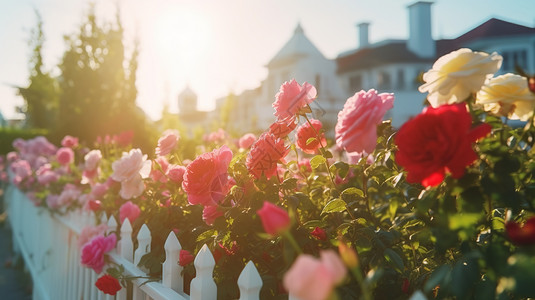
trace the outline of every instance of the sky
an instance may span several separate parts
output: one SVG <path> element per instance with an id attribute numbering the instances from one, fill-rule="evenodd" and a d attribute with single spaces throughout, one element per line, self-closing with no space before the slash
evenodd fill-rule
<path id="1" fill-rule="evenodd" d="M 93 0 L 100 22 L 112 21 L 118 6 L 125 30 L 125 44 L 132 46 L 136 36 L 140 42 L 140 50 L 137 86 L 138 90 L 137 103 L 152 120 L 159 120 L 164 104 L 168 104 L 171 112 L 178 112 L 177 95 L 187 86 L 197 92 L 200 110 L 213 110 L 217 98 L 257 87 L 267 75 L 266 65 L 291 36 L 296 25 L 300 23 L 306 35 L 327 58 L 333 59 L 342 52 L 356 48 L 358 44 L 356 23 L 370 22 L 369 37 L 371 43 L 392 38 L 405 40 L 408 36 L 408 14 L 407 7 L 416 0 L 152 0 Z M 90 0 L 0 0 L 0 111 L 7 119 L 20 117 L 14 107 L 24 104 L 12 86 L 26 86 L 28 81 L 30 49 L 28 45 L 30 30 L 36 26 L 35 9 L 41 14 L 44 24 L 45 42 L 43 52 L 46 70 L 59 76 L 58 65 L 66 48 L 63 36 L 76 33 L 88 10 Z M 434 0 L 432 7 L 432 32 L 435 39 L 456 37 L 493 17 L 531 27 L 535 26 L 535 0 Z"/>

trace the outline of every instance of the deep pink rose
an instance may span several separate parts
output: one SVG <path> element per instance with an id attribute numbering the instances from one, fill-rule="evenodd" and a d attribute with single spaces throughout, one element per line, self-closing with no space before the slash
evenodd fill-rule
<path id="1" fill-rule="evenodd" d="M 360 153 L 365 152 L 369 154 L 373 152 L 376 146 L 377 138 L 377 126 L 381 123 L 386 111 L 393 107 L 394 95 L 390 93 L 385 93 L 377 94 L 376 90 L 372 89 L 366 92 L 362 90 L 347 100 L 342 111 L 339 112 L 338 119 L 335 129 L 335 134 L 336 144 L 348 152 L 353 152 Z"/>
<path id="2" fill-rule="evenodd" d="M 209 153 L 204 153 L 198 157 L 186 167 L 186 171 L 183 177 L 183 181 L 182 185 L 184 190 L 188 195 L 188 202 L 193 205 L 197 204 L 206 205 L 215 205 L 223 200 L 228 191 L 228 167 L 232 158 L 232 151 L 225 145 L 220 148 L 216 149 Z"/>
<path id="3" fill-rule="evenodd" d="M 174 182 L 178 184 L 182 184 L 184 175 L 186 171 L 186 167 L 178 165 L 170 165 L 167 170 L 166 174 L 169 179 Z"/>
<path id="4" fill-rule="evenodd" d="M 276 100 L 272 105 L 275 110 L 274 114 L 277 118 L 278 121 L 286 121 L 294 118 L 297 113 L 316 98 L 317 92 L 314 86 L 306 82 L 303 83 L 303 86 L 300 85 L 293 79 L 282 84 L 279 91 L 276 95 Z"/>
<path id="5" fill-rule="evenodd" d="M 284 287 L 295 297 L 300 299 L 317 300 L 322 300 L 327 299 L 334 289 L 336 285 L 340 283 L 346 275 L 347 270 L 342 261 L 334 251 L 331 250 L 321 251 L 319 260 L 312 256 L 307 254 L 302 254 L 296 259 L 294 263 L 284 276 L 283 281 Z"/>
<path id="6" fill-rule="evenodd" d="M 283 232 L 289 229 L 291 224 L 289 216 L 286 210 L 267 201 L 265 201 L 262 208 L 259 210 L 257 212 L 262 222 L 265 232 L 273 236 L 278 235 Z"/>
<path id="7" fill-rule="evenodd" d="M 123 223 L 124 219 L 128 218 L 131 224 L 138 218 L 141 212 L 139 207 L 135 204 L 130 201 L 125 202 L 120 208 L 119 213 L 120 211 L 120 222 Z"/>
<path id="8" fill-rule="evenodd" d="M 250 173 L 254 175 L 257 179 L 261 178 L 262 174 L 268 178 L 275 175 L 277 170 L 277 163 L 285 157 L 289 151 L 289 148 L 285 145 L 283 140 L 275 137 L 275 136 L 269 133 L 263 133 L 253 145 L 251 148 L 246 160 L 246 166 Z"/>
<path id="9" fill-rule="evenodd" d="M 204 221 L 206 224 L 212 226 L 215 221 L 218 217 L 223 216 L 223 212 L 222 212 L 218 210 L 218 206 L 205 206 L 203 210 L 203 215 L 202 217 Z"/>
<path id="10" fill-rule="evenodd" d="M 319 120 L 311 119 L 310 122 L 306 122 L 297 129 L 296 136 L 296 141 L 297 147 L 301 149 L 304 153 L 312 154 L 316 153 L 321 146 L 321 145 L 326 146 L 326 141 L 325 136 L 323 132 L 321 132 L 322 124 Z M 311 142 L 307 142 L 312 138 L 315 138 Z M 320 136 L 321 140 L 318 140 L 318 135 Z"/>
<path id="11" fill-rule="evenodd" d="M 62 139 L 61 144 L 63 147 L 74 148 L 78 146 L 78 138 L 70 136 L 71 135 L 67 135 Z"/>
<path id="12" fill-rule="evenodd" d="M 113 233 L 106 237 L 100 235 L 95 237 L 89 242 L 84 245 L 82 249 L 81 260 L 81 264 L 87 267 L 91 268 L 98 274 L 100 274 L 105 264 L 104 255 L 110 251 L 115 248 L 116 242 L 116 237 Z"/>
<path id="13" fill-rule="evenodd" d="M 239 139 L 239 147 L 243 149 L 249 149 L 256 140 L 256 136 L 252 133 L 248 133 L 244 135 Z"/>
<path id="14" fill-rule="evenodd" d="M 81 231 L 79 236 L 78 237 L 78 247 L 81 249 L 84 245 L 90 241 L 95 237 L 100 235 L 104 235 L 104 234 L 108 228 L 106 224 L 101 224 L 97 226 L 85 226 Z"/>
<path id="15" fill-rule="evenodd" d="M 159 156 L 164 156 L 170 153 L 176 146 L 178 142 L 180 137 L 178 131 L 174 130 L 168 130 L 163 133 L 163 134 L 158 141 L 158 145 L 155 151 L 156 155 Z"/>
<path id="16" fill-rule="evenodd" d="M 472 127 L 472 118 L 464 103 L 452 105 L 443 105 L 436 108 L 428 107 L 420 114 L 405 123 L 399 130 L 395 137 L 395 142 L 399 148 L 396 154 L 396 162 L 407 171 L 407 183 L 420 183 L 424 186 L 438 186 L 443 180 L 446 173 L 451 173 L 452 177 L 458 179 L 464 175 L 466 167 L 473 163 L 478 157 L 471 146 L 474 142 L 490 133 L 491 126 L 485 123 Z"/>
<path id="17" fill-rule="evenodd" d="M 68 165 L 74 161 L 74 153 L 72 149 L 67 147 L 63 147 L 59 149 L 58 149 L 56 154 L 56 158 L 58 162 L 62 165 Z"/>
<path id="18" fill-rule="evenodd" d="M 180 250 L 179 255 L 179 265 L 181 266 L 185 266 L 189 264 L 194 261 L 195 258 L 189 251 L 185 250 Z"/>

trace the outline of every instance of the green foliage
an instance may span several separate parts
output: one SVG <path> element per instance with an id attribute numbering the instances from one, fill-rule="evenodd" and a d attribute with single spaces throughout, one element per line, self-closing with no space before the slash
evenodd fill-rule
<path id="1" fill-rule="evenodd" d="M 2 127 L 0 130 L 0 155 L 4 155 L 9 152 L 14 151 L 12 144 L 15 139 L 20 138 L 26 140 L 33 138 L 37 136 L 47 136 L 49 131 L 42 129 L 24 129 L 18 128 Z"/>
<path id="2" fill-rule="evenodd" d="M 49 73 L 43 70 L 43 62 L 42 49 L 45 39 L 43 31 L 43 23 L 40 15 L 36 10 L 37 24 L 36 28 L 32 32 L 32 36 L 29 42 L 32 52 L 30 60 L 30 68 L 29 85 L 26 87 L 18 87 L 18 92 L 23 98 L 25 103 L 22 110 L 26 116 L 26 127 L 35 128 L 51 129 L 55 128 L 55 122 L 57 118 L 57 114 L 59 91 L 59 87 L 56 79 Z"/>
<path id="3" fill-rule="evenodd" d="M 117 15 L 115 23 L 99 25 L 93 7 L 88 12 L 86 20 L 79 26 L 79 32 L 75 35 L 65 37 L 69 49 L 64 54 L 60 66 L 61 74 L 59 82 L 62 93 L 59 99 L 59 124 L 56 135 L 61 137 L 68 134 L 79 137 L 82 141 L 91 142 L 98 136 L 118 133 L 129 130 L 134 130 L 134 144 L 148 151 L 158 137 L 144 114 L 136 105 L 137 90 L 135 85 L 136 79 L 138 48 L 136 43 L 128 59 L 125 50 L 122 23 Z"/>

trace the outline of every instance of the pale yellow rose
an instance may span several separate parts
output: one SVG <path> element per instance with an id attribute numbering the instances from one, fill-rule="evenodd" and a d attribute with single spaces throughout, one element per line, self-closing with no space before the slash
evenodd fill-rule
<path id="1" fill-rule="evenodd" d="M 502 57 L 496 53 L 489 54 L 482 52 L 475 52 L 467 48 L 463 48 L 440 57 L 434 64 L 431 70 L 430 70 L 423 75 L 423 79 L 426 83 L 419 87 L 419 92 L 430 92 L 427 98 L 432 107 L 437 107 L 444 104 L 450 104 L 462 102 L 471 94 L 479 91 L 486 79 L 491 78 L 496 71 L 500 68 L 502 61 Z"/>
<path id="2" fill-rule="evenodd" d="M 512 119 L 518 119 L 523 121 L 527 121 L 535 109 L 535 94 L 531 93 L 528 87 L 528 83 L 526 78 L 515 74 L 507 73 L 507 74 L 496 77 L 487 82 L 477 94 L 476 103 L 483 105 L 485 110 L 494 114 Z"/>

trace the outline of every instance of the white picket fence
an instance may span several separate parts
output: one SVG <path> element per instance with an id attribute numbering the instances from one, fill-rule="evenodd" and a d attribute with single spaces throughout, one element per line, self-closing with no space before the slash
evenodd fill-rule
<path id="1" fill-rule="evenodd" d="M 14 251 L 22 256 L 33 280 L 33 299 L 53 300 L 60 299 L 106 300 L 111 299 L 153 299 L 157 300 L 178 299 L 205 300 L 217 298 L 217 288 L 213 278 L 213 272 L 215 261 L 208 247 L 204 245 L 197 255 L 194 261 L 196 276 L 191 282 L 189 295 L 185 294 L 183 288 L 182 268 L 178 263 L 181 246 L 174 232 L 170 233 L 164 246 L 166 255 L 162 273 L 163 277 L 161 282 L 148 282 L 143 278 L 133 279 L 130 287 L 121 289 L 116 296 L 105 295 L 96 288 L 94 284 L 98 276 L 94 271 L 80 265 L 80 251 L 77 245 L 78 236 L 82 228 L 87 225 L 95 225 L 94 217 L 88 213 L 70 213 L 64 216 L 52 215 L 47 211 L 34 205 L 20 190 L 10 184 L 5 194 L 5 204 L 13 234 Z M 134 250 L 131 223 L 126 219 L 120 229 L 121 238 L 117 249 L 110 253 L 111 261 L 124 266 L 127 275 L 139 277 L 147 277 L 144 271 L 140 270 L 137 265 L 143 255 L 150 251 L 151 235 L 147 226 L 143 225 L 137 236 L 138 248 Z M 244 268 L 237 282 L 240 292 L 240 299 L 245 300 L 259 299 L 262 280 L 253 262 L 249 261 Z M 112 232 L 117 229 L 117 221 L 112 217 L 105 221 Z"/>

